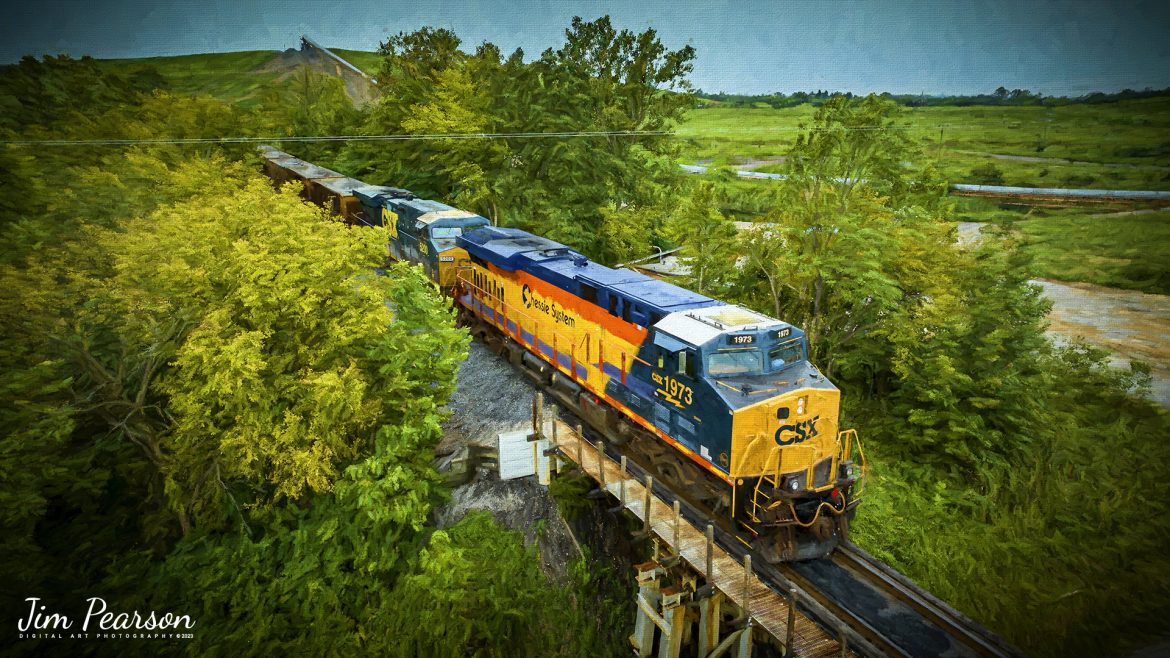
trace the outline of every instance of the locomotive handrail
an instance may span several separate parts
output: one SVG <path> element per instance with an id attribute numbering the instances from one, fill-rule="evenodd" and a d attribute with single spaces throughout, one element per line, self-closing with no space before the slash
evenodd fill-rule
<path id="1" fill-rule="evenodd" d="M 838 433 L 838 441 L 844 441 L 844 447 L 841 454 L 848 460 L 852 461 L 852 448 L 855 446 L 860 459 L 858 464 L 859 470 L 858 477 L 854 486 L 853 499 L 858 500 L 864 491 L 868 467 L 862 444 L 855 428 L 850 429 L 842 430 Z"/>
<path id="2" fill-rule="evenodd" d="M 770 451 L 761 475 L 757 480 L 753 491 L 751 519 L 756 522 L 761 522 L 756 513 L 760 508 L 769 509 L 777 504 L 777 501 L 766 507 L 758 503 L 761 496 L 771 501 L 772 497 L 761 490 L 761 486 L 767 481 L 771 483 L 775 492 L 779 487 L 781 462 L 785 450 L 810 450 L 815 454 L 816 450 L 813 445 L 799 445 L 775 446 Z M 805 470 L 806 474 L 806 482 L 812 484 L 812 470 L 814 462 L 810 461 Z M 773 456 L 775 463 L 774 468 L 769 469 L 769 463 L 773 461 Z"/>
<path id="3" fill-rule="evenodd" d="M 498 301 L 503 308 L 508 309 L 510 315 L 513 311 L 520 316 L 535 321 L 535 318 L 519 308 L 512 305 L 501 299 L 490 294 L 487 289 L 477 285 L 472 281 L 464 277 L 458 272 L 456 276 L 457 281 L 465 283 L 472 289 L 480 292 L 483 296 L 491 298 Z M 516 328 L 520 328 L 519 323 Z"/>

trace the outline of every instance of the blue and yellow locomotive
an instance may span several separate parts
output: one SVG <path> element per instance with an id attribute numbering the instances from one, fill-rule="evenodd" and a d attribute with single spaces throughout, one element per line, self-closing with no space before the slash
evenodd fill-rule
<path id="1" fill-rule="evenodd" d="M 491 226 L 485 218 L 396 189 L 358 184 L 350 193 L 360 204 L 333 203 L 333 207 L 361 207 L 347 217 L 352 223 L 387 226 L 391 257 L 420 263 L 431 278 L 453 296 L 465 325 L 630 457 L 715 519 L 735 528 L 769 561 L 803 560 L 827 555 L 844 537 L 859 500 L 862 455 L 855 431 L 839 429 L 840 391 L 808 361 L 806 338 L 799 328 L 739 306 L 730 305 L 631 270 L 607 268 L 561 244 L 521 230 Z M 264 155 L 270 163 L 279 153 L 272 150 Z"/>

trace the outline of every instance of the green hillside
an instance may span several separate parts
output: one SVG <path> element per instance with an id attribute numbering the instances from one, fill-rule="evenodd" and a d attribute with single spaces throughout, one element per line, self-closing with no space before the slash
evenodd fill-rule
<path id="1" fill-rule="evenodd" d="M 278 55 L 277 51 L 264 50 L 134 59 L 120 59 L 98 60 L 100 65 L 110 71 L 132 76 L 157 74 L 168 89 L 183 94 L 208 94 L 228 102 L 245 102 L 254 97 L 257 90 L 278 77 L 276 73 L 262 73 L 255 71 Z"/>
<path id="2" fill-rule="evenodd" d="M 247 107 L 257 105 L 261 91 L 281 77 L 281 71 L 264 71 L 265 66 L 279 56 L 280 50 L 247 51 L 133 59 L 98 60 L 99 65 L 105 70 L 132 77 L 145 77 L 156 86 L 184 94 L 206 94 L 227 102 Z M 369 75 L 376 76 L 380 66 L 381 56 L 374 52 L 339 49 L 329 49 Z"/>

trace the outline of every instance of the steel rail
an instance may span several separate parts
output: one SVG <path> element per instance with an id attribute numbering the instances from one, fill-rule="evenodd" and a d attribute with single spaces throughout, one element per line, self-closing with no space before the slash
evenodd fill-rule
<path id="1" fill-rule="evenodd" d="M 985 629 L 919 588 L 912 582 L 851 544 L 837 550 L 834 557 L 798 563 L 770 564 L 750 548 L 751 536 L 725 518 L 713 517 L 687 496 L 675 491 L 655 477 L 651 492 L 661 500 L 678 503 L 678 513 L 696 528 L 713 523 L 715 539 L 727 553 L 739 559 L 752 554 L 752 570 L 760 580 L 778 599 L 786 602 L 788 592 L 795 591 L 798 598 L 797 609 L 831 637 L 843 638 L 853 652 L 867 656 L 1016 656 L 1020 653 Z M 936 637 L 940 632 L 952 641 L 941 644 L 907 642 L 932 635 L 902 632 L 897 622 L 891 627 L 884 618 L 890 602 L 911 614 L 901 614 L 900 623 L 933 629 Z M 581 439 L 606 452 L 620 454 L 612 445 L 603 447 L 597 433 L 578 424 L 581 429 Z M 645 476 L 651 468 L 633 455 L 627 455 L 631 474 Z M 820 578 L 817 571 L 825 569 L 835 570 L 838 581 Z M 556 401 L 563 397 L 552 386 L 537 384 Z M 875 604 L 874 592 L 888 603 L 880 608 Z M 566 402 L 562 407 L 573 417 L 577 412 Z M 851 597 L 849 593 L 861 593 L 862 597 Z M 864 597 L 866 589 L 872 594 Z"/>
<path id="2" fill-rule="evenodd" d="M 1021 652 L 1003 639 L 920 587 L 908 578 L 850 542 L 845 542 L 835 552 L 830 558 L 839 565 L 879 585 L 892 595 L 918 612 L 922 617 L 930 620 L 951 637 L 957 640 L 980 656 L 1003 658 L 1021 656 Z"/>
<path id="3" fill-rule="evenodd" d="M 816 623 L 830 638 L 844 634 L 851 651 L 859 655 L 875 657 L 909 655 L 899 651 L 863 620 L 853 616 L 815 589 L 810 589 L 807 583 L 788 578 L 750 547 L 747 533 L 730 525 L 728 519 L 711 517 L 686 495 L 673 490 L 656 477 L 652 485 L 652 493 L 663 502 L 679 502 L 681 516 L 698 529 L 712 523 L 715 540 L 724 551 L 741 561 L 747 555 L 752 555 L 752 570 L 762 583 L 781 601 L 787 601 L 787 592 L 794 589 L 797 594 L 797 612 Z M 634 455 L 626 455 L 630 474 L 636 479 L 644 479 L 646 474 L 655 474 Z M 584 439 L 596 445 L 600 435 L 587 425 L 582 425 Z M 624 455 L 614 445 L 606 444 L 606 455 L 612 457 Z M 579 422 L 572 410 L 561 405 L 575 424 Z"/>

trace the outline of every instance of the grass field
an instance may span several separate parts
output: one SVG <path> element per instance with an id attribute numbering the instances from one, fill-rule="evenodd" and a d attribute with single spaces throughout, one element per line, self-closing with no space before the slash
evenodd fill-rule
<path id="1" fill-rule="evenodd" d="M 1063 215 L 1029 219 L 1015 223 L 1014 228 L 1025 237 L 1025 249 L 1034 259 L 1033 270 L 1037 276 L 1083 282 L 1160 294 L 1170 294 L 1170 211 L 1148 214 L 1108 217 L 1092 217 L 1085 215 Z"/>
<path id="2" fill-rule="evenodd" d="M 1085 104 L 1056 107 L 938 107 L 908 108 L 900 124 L 924 145 L 926 157 L 935 157 L 950 182 L 983 182 L 1027 186 L 1170 190 L 1170 97 L 1092 105 Z M 816 109 L 807 105 L 786 109 L 710 107 L 691 111 L 677 132 L 684 141 L 683 161 L 734 164 L 747 160 L 764 160 L 784 157 L 795 140 L 801 122 L 809 121 Z M 971 170 L 990 166 L 1002 172 L 1002 181 L 980 180 Z M 778 171 L 780 165 L 763 165 L 760 171 Z"/>
<path id="3" fill-rule="evenodd" d="M 1000 205 L 986 199 L 954 196 L 954 220 L 1009 225 L 1022 240 L 1021 248 L 1033 257 L 1033 276 L 1080 282 L 1160 294 L 1170 294 L 1170 210 L 1145 211 L 1135 214 L 1119 214 L 1099 209 L 1069 208 L 1048 208 Z"/>
<path id="4" fill-rule="evenodd" d="M 936 158 L 949 181 L 1032 186 L 1170 190 L 1170 97 L 1114 103 L 1055 107 L 932 107 L 907 109 L 900 124 L 924 145 L 925 157 Z M 955 220 L 1012 223 L 1029 240 L 1026 248 L 1035 258 L 1035 275 L 1170 294 L 1170 212 L 1104 220 L 1087 217 L 1093 211 L 1031 209 L 1000 205 L 983 199 L 955 198 Z M 683 142 L 682 161 L 725 165 L 757 160 L 756 170 L 776 172 L 804 123 L 810 121 L 816 108 L 805 105 L 786 109 L 710 107 L 691 111 L 677 131 Z M 129 74 L 154 68 L 175 92 L 207 94 L 246 106 L 258 100 L 258 92 L 275 80 L 276 74 L 255 72 L 278 53 L 274 51 L 249 51 L 127 60 L 103 60 L 102 65 Z M 737 218 L 750 220 L 762 211 L 751 192 L 767 182 L 730 180 L 731 203 L 724 210 Z M 368 74 L 377 75 L 381 59 L 374 52 L 330 49 Z M 979 178 L 999 173 L 1002 180 Z"/>
<path id="5" fill-rule="evenodd" d="M 1050 107 L 928 107 L 907 109 L 900 124 L 925 147 L 925 157 L 936 158 L 948 181 L 1029 186 L 1170 190 L 1170 96 L 1115 103 Z M 766 161 L 784 158 L 804 122 L 810 120 L 816 108 L 805 105 L 786 109 L 710 107 L 691 111 L 677 132 L 683 143 L 682 161 L 723 165 L 762 160 L 759 171 L 779 171 L 781 165 Z M 246 106 L 255 101 L 258 92 L 277 76 L 255 71 L 276 55 L 277 51 L 249 51 L 126 60 L 103 60 L 102 65 L 130 74 L 153 67 L 176 93 L 204 93 Z M 382 60 L 376 52 L 330 49 L 366 73 L 376 77 Z"/>
<path id="6" fill-rule="evenodd" d="M 205 94 L 246 107 L 258 102 L 258 93 L 278 78 L 279 74 L 256 71 L 278 55 L 278 51 L 243 51 L 239 52 L 133 59 L 98 60 L 103 66 L 126 75 L 133 75 L 149 69 L 157 71 L 174 92 L 186 94 Z M 375 52 L 329 49 L 370 76 L 376 76 L 381 64 L 381 57 Z"/>
<path id="7" fill-rule="evenodd" d="M 256 73 L 257 69 L 277 55 L 277 51 L 244 51 L 239 52 L 133 59 L 98 60 L 101 65 L 118 72 L 130 75 L 152 68 L 159 73 L 173 91 L 186 94 L 207 94 L 226 101 L 246 105 L 253 99 L 257 91 L 275 79 L 277 74 Z"/>

